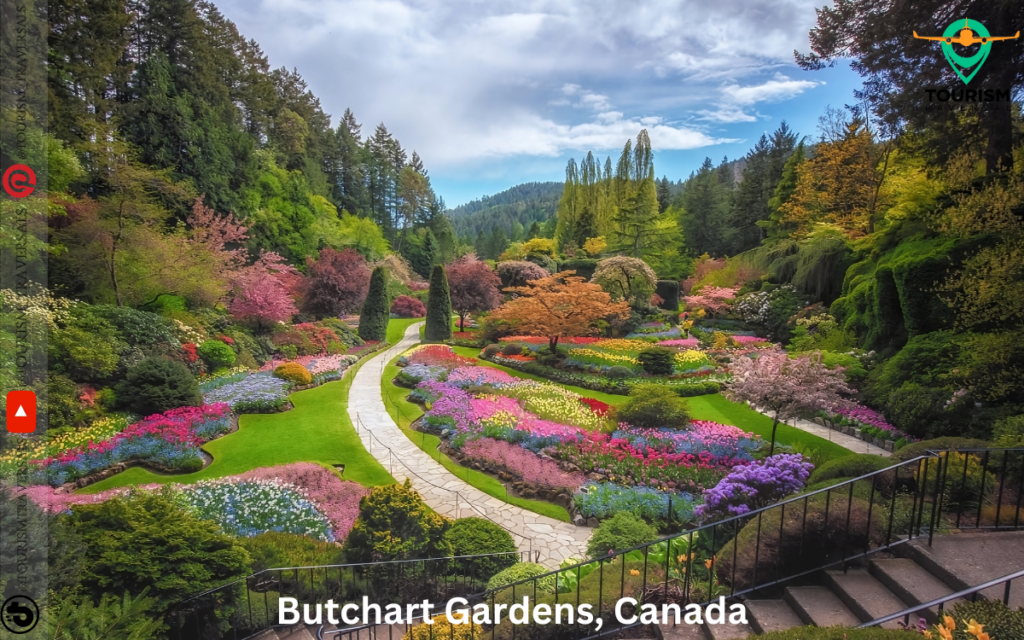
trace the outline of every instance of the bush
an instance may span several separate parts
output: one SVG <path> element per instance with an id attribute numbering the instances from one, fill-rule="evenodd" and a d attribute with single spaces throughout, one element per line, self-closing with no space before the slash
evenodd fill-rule
<path id="1" fill-rule="evenodd" d="M 429 342 L 437 342 L 451 339 L 452 330 L 452 311 L 449 288 L 445 271 L 443 266 L 437 264 L 432 271 L 430 282 L 427 313 L 424 332 L 424 339 Z"/>
<path id="2" fill-rule="evenodd" d="M 445 534 L 445 539 L 451 547 L 454 556 L 464 556 L 492 554 L 508 552 L 508 556 L 459 561 L 459 574 L 471 576 L 480 580 L 485 580 L 518 562 L 517 546 L 509 533 L 491 521 L 476 517 L 458 519 Z"/>
<path id="3" fill-rule="evenodd" d="M 374 488 L 371 493 L 360 500 L 360 513 L 344 544 L 347 560 L 354 563 L 426 558 L 451 557 L 451 546 L 443 537 L 452 521 L 430 511 L 408 479 L 402 485 L 394 484 Z"/>
<path id="4" fill-rule="evenodd" d="M 507 356 L 520 355 L 522 352 L 522 346 L 517 343 L 508 343 L 501 348 L 501 353 Z"/>
<path id="5" fill-rule="evenodd" d="M 429 625 L 423 624 L 411 627 L 402 638 L 402 640 L 457 640 L 482 640 L 486 637 L 482 626 L 468 622 L 461 624 L 454 624 L 450 622 L 447 616 L 441 616 Z"/>
<path id="6" fill-rule="evenodd" d="M 656 283 L 655 293 L 663 300 L 658 306 L 663 309 L 673 312 L 679 312 L 679 282 L 674 280 L 658 280 Z"/>
<path id="7" fill-rule="evenodd" d="M 967 639 L 972 637 L 963 632 L 963 621 L 975 620 L 984 626 L 984 631 L 994 640 L 1014 638 L 1024 638 L 1024 609 L 1012 610 L 997 600 L 986 600 L 980 599 L 974 602 L 968 601 L 963 601 L 956 604 L 952 611 L 952 616 L 962 629 L 953 635 L 956 640 Z"/>
<path id="8" fill-rule="evenodd" d="M 630 398 L 617 411 L 616 420 L 626 422 L 637 428 L 682 428 L 689 424 L 690 418 L 687 403 L 670 389 L 665 386 L 656 384 L 640 384 L 632 388 Z"/>
<path id="9" fill-rule="evenodd" d="M 392 304 L 390 313 L 400 318 L 421 318 L 426 316 L 426 307 L 420 300 L 404 295 L 399 295 Z"/>
<path id="10" fill-rule="evenodd" d="M 735 589 L 744 589 L 769 580 L 790 576 L 841 560 L 844 552 L 848 553 L 881 544 L 885 541 L 885 517 L 869 518 L 870 504 L 865 500 L 854 497 L 851 503 L 848 495 L 837 491 L 815 495 L 807 499 L 806 515 L 803 507 L 784 510 L 785 522 L 780 522 L 783 510 L 775 508 L 762 512 L 760 517 L 751 518 L 734 539 L 728 542 L 718 553 L 718 576 L 723 580 L 733 575 L 733 564 L 735 556 Z M 846 519 L 849 511 L 849 527 Z"/>
<path id="11" fill-rule="evenodd" d="M 373 272 L 370 279 L 369 291 L 360 314 L 359 331 L 360 338 L 365 341 L 382 341 L 386 339 L 389 316 L 389 307 L 386 286 L 386 273 L 384 267 L 376 267 Z"/>
<path id="12" fill-rule="evenodd" d="M 197 350 L 198 354 L 210 369 L 213 370 L 224 367 L 229 367 L 234 364 L 236 360 L 236 356 L 231 347 L 219 340 L 209 340 L 200 344 Z"/>
<path id="13" fill-rule="evenodd" d="M 587 550 L 590 557 L 595 558 L 605 556 L 616 550 L 623 551 L 641 544 L 655 540 L 658 536 L 657 531 L 633 513 L 622 511 L 601 523 L 594 532 L 588 544 Z"/>
<path id="14" fill-rule="evenodd" d="M 527 562 L 515 564 L 491 577 L 487 584 L 487 590 L 493 590 L 523 580 L 549 573 L 550 570 L 538 564 Z M 554 591 L 556 577 L 552 575 L 537 581 L 537 593 L 550 593 Z"/>
<path id="15" fill-rule="evenodd" d="M 928 455 L 928 451 L 984 449 L 990 446 L 988 442 L 976 439 L 956 437 L 942 437 L 908 444 L 894 453 L 893 460 L 900 462 L 910 460 L 919 456 Z"/>
<path id="16" fill-rule="evenodd" d="M 502 352 L 502 345 L 498 344 L 490 344 L 483 350 L 484 358 L 491 358 L 498 354 Z"/>
<path id="17" fill-rule="evenodd" d="M 813 471 L 807 482 L 811 485 L 840 478 L 855 478 L 892 466 L 892 462 L 886 458 L 880 456 L 868 454 L 850 454 L 827 462 Z"/>
<path id="18" fill-rule="evenodd" d="M 673 371 L 675 352 L 673 350 L 663 347 L 653 347 L 639 352 L 638 359 L 646 373 L 653 375 L 670 375 Z"/>
<path id="19" fill-rule="evenodd" d="M 308 385 L 312 383 L 312 376 L 306 367 L 294 362 L 287 362 L 276 367 L 273 373 L 274 377 L 285 380 L 299 386 Z"/>
<path id="20" fill-rule="evenodd" d="M 343 555 L 339 547 L 332 543 L 315 540 L 307 536 L 271 531 L 249 538 L 240 538 L 239 542 L 249 553 L 252 559 L 252 571 L 256 572 L 271 568 L 280 567 L 320 566 L 343 563 Z"/>
<path id="21" fill-rule="evenodd" d="M 184 364 L 162 358 L 146 358 L 128 372 L 126 380 L 119 385 L 116 393 L 122 405 L 130 411 L 141 416 L 146 416 L 167 411 L 174 408 L 185 406 L 199 406 L 201 399 L 198 383 Z"/>

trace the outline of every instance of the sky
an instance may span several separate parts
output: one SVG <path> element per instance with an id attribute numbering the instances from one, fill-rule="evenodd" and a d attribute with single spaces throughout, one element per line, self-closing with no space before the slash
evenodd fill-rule
<path id="1" fill-rule="evenodd" d="M 705 159 L 741 158 L 762 133 L 770 133 L 784 120 L 800 134 L 815 138 L 817 119 L 827 106 L 850 104 L 860 79 L 845 65 L 816 72 L 801 71 L 793 62 L 793 50 L 809 51 L 807 36 L 820 0 L 312 0 L 218 0 L 217 5 L 247 38 L 256 39 L 275 67 L 297 68 L 334 122 L 350 107 L 367 134 L 382 121 L 410 153 L 414 150 L 422 157 L 435 190 L 451 207 L 529 181 L 564 181 L 566 161 L 592 150 L 600 158 L 617 157 L 626 140 L 646 127 L 654 148 L 656 174 L 682 180 Z"/>

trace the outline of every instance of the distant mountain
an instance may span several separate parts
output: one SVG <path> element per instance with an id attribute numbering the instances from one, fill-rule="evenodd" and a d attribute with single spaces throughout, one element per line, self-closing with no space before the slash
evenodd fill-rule
<path id="1" fill-rule="evenodd" d="M 513 227 L 516 223 L 522 225 L 524 231 L 528 231 L 533 222 L 543 223 L 555 214 L 564 186 L 563 182 L 531 182 L 518 185 L 494 195 L 474 200 L 450 210 L 449 217 L 458 236 L 475 238 L 481 230 L 490 235 L 492 227 L 501 228 L 511 238 Z"/>

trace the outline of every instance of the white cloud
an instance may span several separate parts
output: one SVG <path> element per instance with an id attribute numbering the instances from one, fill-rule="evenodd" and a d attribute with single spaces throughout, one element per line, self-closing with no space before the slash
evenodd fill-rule
<path id="1" fill-rule="evenodd" d="M 692 149 L 733 140 L 726 125 L 756 120 L 753 104 L 789 99 L 816 86 L 815 82 L 770 74 L 792 67 L 792 49 L 807 49 L 807 35 L 818 0 L 614 0 L 372 0 L 219 0 L 218 6 L 247 38 L 256 38 L 274 66 L 297 67 L 334 121 L 349 107 L 368 133 L 383 121 L 407 149 L 416 149 L 434 174 L 448 166 L 465 166 L 482 158 L 559 154 L 567 150 L 616 149 L 646 126 L 658 149 Z"/>

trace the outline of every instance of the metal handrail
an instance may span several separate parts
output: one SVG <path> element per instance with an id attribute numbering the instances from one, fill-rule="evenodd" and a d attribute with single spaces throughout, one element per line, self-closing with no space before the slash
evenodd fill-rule
<path id="1" fill-rule="evenodd" d="M 1005 583 L 1004 593 L 1002 601 L 1004 605 L 1008 605 L 1012 581 L 1024 577 L 1024 569 L 990 580 L 982 584 L 959 591 L 955 593 L 940 597 L 928 602 L 910 607 L 899 612 L 892 614 L 861 624 L 857 628 L 864 628 L 877 626 L 903 617 L 905 624 L 909 622 L 909 616 L 916 612 L 938 606 L 940 616 L 943 611 L 943 605 L 949 601 L 972 596 L 972 600 L 976 600 L 979 592 Z"/>

